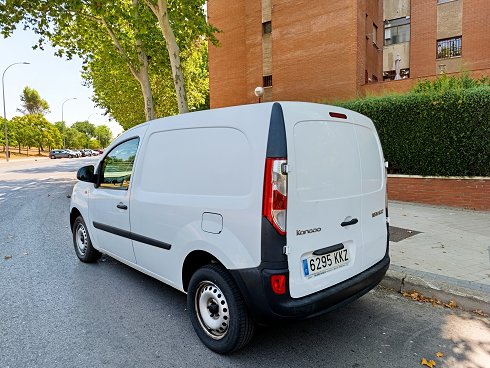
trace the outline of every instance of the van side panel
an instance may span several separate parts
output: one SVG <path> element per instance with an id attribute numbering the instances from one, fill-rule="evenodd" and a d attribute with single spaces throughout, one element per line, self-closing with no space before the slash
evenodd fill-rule
<path id="1" fill-rule="evenodd" d="M 142 146 L 144 158 L 135 173 L 130 207 L 131 231 L 170 244 L 171 250 L 165 250 L 137 241 L 133 242 L 137 265 L 162 278 L 175 287 L 182 289 L 182 268 L 185 257 L 194 250 L 203 250 L 211 254 L 228 269 L 257 267 L 261 261 L 260 237 L 263 176 L 271 104 L 260 109 L 245 106 L 238 109 L 221 109 L 164 119 L 161 124 L 152 124 Z"/>

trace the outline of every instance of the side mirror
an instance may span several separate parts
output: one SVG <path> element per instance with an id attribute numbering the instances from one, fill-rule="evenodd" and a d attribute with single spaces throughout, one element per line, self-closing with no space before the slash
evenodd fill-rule
<path id="1" fill-rule="evenodd" d="M 89 165 L 80 168 L 77 173 L 77 179 L 81 181 L 92 183 L 96 184 L 97 178 L 95 173 L 95 169 L 93 165 Z"/>

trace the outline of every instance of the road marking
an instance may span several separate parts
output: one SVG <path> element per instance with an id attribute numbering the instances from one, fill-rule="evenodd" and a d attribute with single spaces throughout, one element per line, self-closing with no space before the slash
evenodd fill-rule
<path id="1" fill-rule="evenodd" d="M 32 185 L 33 185 L 37 183 L 38 182 L 32 182 L 25 185 L 29 185 L 27 186 Z"/>
<path id="2" fill-rule="evenodd" d="M 17 190 L 22 189 L 22 187 L 16 187 L 10 190 L 12 191 L 16 191 Z"/>
<path id="3" fill-rule="evenodd" d="M 6 193 L 0 193 L 0 197 L 4 196 Z"/>

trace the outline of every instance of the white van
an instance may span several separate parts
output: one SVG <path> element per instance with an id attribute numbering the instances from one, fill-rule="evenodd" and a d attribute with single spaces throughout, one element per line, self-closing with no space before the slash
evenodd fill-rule
<path id="1" fill-rule="evenodd" d="M 359 298 L 380 283 L 389 266 L 386 196 L 386 179 L 382 149 L 372 120 L 357 113 L 337 107 L 310 103 L 276 102 L 209 110 L 159 119 L 136 126 L 120 136 L 108 147 L 96 166 L 85 166 L 79 170 L 71 199 L 70 217 L 76 254 L 82 262 L 94 262 L 104 253 L 173 287 L 187 293 L 187 302 L 193 327 L 204 344 L 217 353 L 228 353 L 243 347 L 252 337 L 256 323 L 265 324 L 278 320 L 302 319 L 326 312 Z"/>

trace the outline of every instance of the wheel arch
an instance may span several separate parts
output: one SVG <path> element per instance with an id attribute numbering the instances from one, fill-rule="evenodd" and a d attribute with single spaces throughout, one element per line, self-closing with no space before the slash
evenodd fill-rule
<path id="1" fill-rule="evenodd" d="M 201 250 L 194 250 L 187 255 L 183 263 L 182 272 L 182 286 L 184 291 L 187 292 L 190 280 L 193 274 L 200 268 L 208 264 L 218 264 L 225 268 L 222 262 L 219 261 L 216 257 L 209 253 L 205 251 Z"/>
<path id="2" fill-rule="evenodd" d="M 73 208 L 72 209 L 70 215 L 70 228 L 73 228 L 74 223 L 77 217 L 82 216 L 80 211 L 75 207 Z"/>

